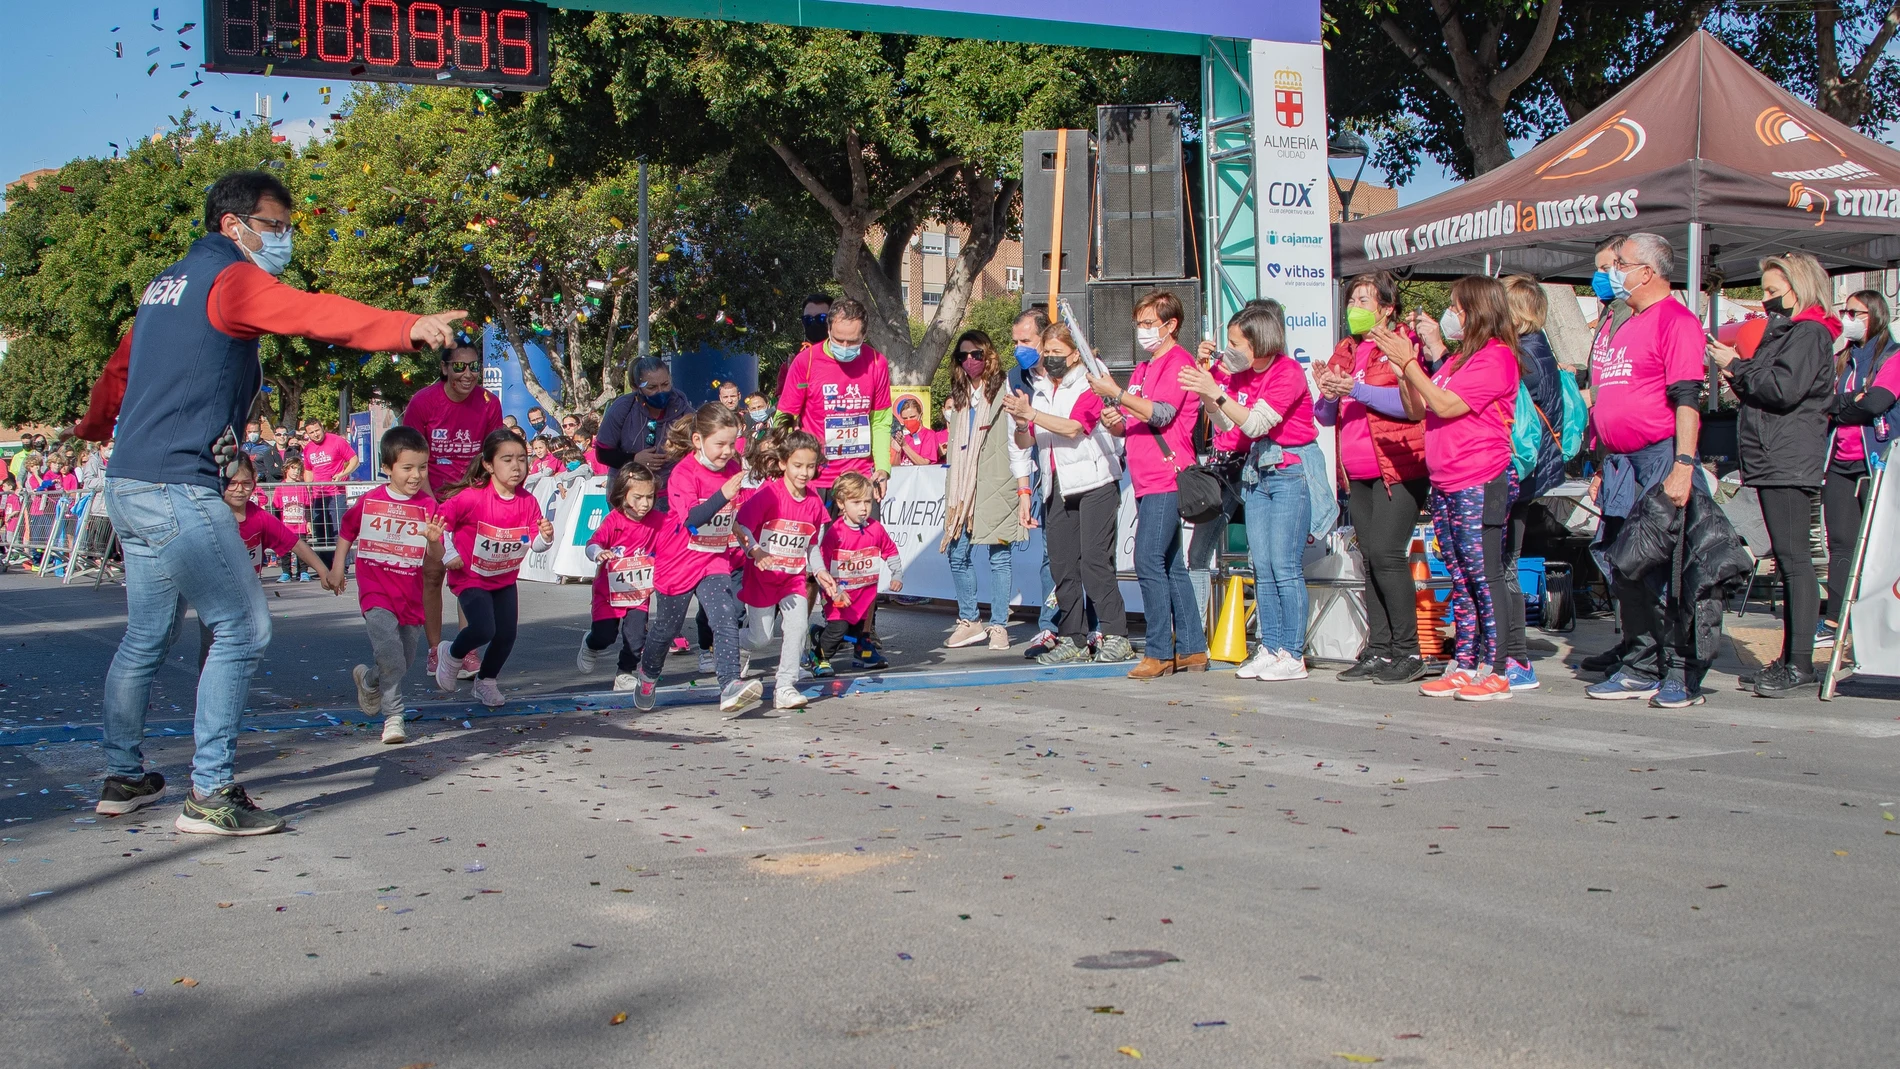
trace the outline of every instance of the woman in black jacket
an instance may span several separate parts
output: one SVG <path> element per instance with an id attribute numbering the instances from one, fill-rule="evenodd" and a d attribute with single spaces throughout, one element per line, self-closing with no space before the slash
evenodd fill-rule
<path id="1" fill-rule="evenodd" d="M 1831 283 L 1815 258 L 1804 253 L 1794 252 L 1761 260 L 1763 306 L 1770 319 L 1754 357 L 1742 360 L 1733 348 L 1711 340 L 1708 349 L 1741 404 L 1738 416 L 1739 453 L 1744 484 L 1756 488 L 1773 553 L 1785 586 L 1783 655 L 1760 672 L 1754 688 L 1758 696 L 1785 697 L 1818 690 L 1812 663 L 1814 633 L 1819 617 L 1819 592 L 1810 547 L 1813 504 L 1823 485 L 1827 462 L 1829 413 L 1834 404 L 1835 372 L 1832 351 L 1843 327 L 1830 310 Z"/>
<path id="2" fill-rule="evenodd" d="M 1828 595 L 1815 646 L 1831 646 L 1836 640 L 1844 596 L 1858 542 L 1872 466 L 1885 451 L 1892 436 L 1900 431 L 1900 412 L 1894 412 L 1896 376 L 1900 363 L 1888 369 L 1889 358 L 1900 348 L 1889 334 L 1890 310 L 1885 297 L 1875 290 L 1862 290 L 1847 297 L 1842 314 L 1842 336 L 1848 344 L 1836 361 L 1837 379 L 1833 433 L 1822 499 L 1829 555 Z"/>

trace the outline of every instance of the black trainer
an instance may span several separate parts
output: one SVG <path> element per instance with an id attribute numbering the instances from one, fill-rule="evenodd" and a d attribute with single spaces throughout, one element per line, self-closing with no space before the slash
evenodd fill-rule
<path id="1" fill-rule="evenodd" d="M 95 813 L 111 816 L 124 815 L 161 800 L 166 785 L 163 776 L 156 772 L 147 771 L 136 777 L 106 776 L 96 807 Z"/>
<path id="2" fill-rule="evenodd" d="M 1609 674 L 1618 668 L 1626 657 L 1636 649 L 1636 643 L 1624 639 L 1609 650 L 1583 658 L 1577 665 L 1578 670 L 1585 672 Z"/>
<path id="3" fill-rule="evenodd" d="M 1775 667 L 1779 670 L 1764 670 L 1757 679 L 1753 690 L 1757 696 L 1773 698 L 1785 698 L 1818 693 L 1819 675 L 1811 668 L 1803 668 L 1783 663 Z"/>
<path id="4" fill-rule="evenodd" d="M 1367 651 L 1362 653 L 1353 665 L 1338 673 L 1336 677 L 1339 681 L 1352 682 L 1370 679 L 1393 663 L 1390 658 Z"/>
<path id="5" fill-rule="evenodd" d="M 1373 683 L 1387 685 L 1400 685 L 1416 682 L 1426 677 L 1431 671 L 1431 667 L 1416 654 L 1390 661 L 1381 671 L 1371 677 Z"/>
<path id="6" fill-rule="evenodd" d="M 195 788 L 189 792 L 181 812 L 173 824 L 180 832 L 232 836 L 262 835 L 282 831 L 286 822 L 274 813 L 261 809 L 249 797 L 241 785 L 232 783 L 201 799 Z"/>

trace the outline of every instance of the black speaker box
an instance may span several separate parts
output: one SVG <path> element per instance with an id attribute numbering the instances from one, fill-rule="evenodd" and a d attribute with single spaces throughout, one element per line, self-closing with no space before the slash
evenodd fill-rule
<path id="1" fill-rule="evenodd" d="M 1158 281 L 1125 282 L 1097 281 L 1088 284 L 1089 306 L 1086 321 L 1090 323 L 1089 339 L 1097 354 L 1112 369 L 1126 370 L 1149 355 L 1137 347 L 1134 337 L 1133 312 L 1136 302 L 1153 290 L 1163 290 L 1174 294 L 1183 305 L 1183 321 L 1179 333 L 1180 343 L 1192 352 L 1202 337 L 1201 287 L 1198 279 L 1174 279 Z M 1084 317 L 1082 307 L 1076 306 L 1077 317 Z"/>
<path id="2" fill-rule="evenodd" d="M 1097 219 L 1098 277 L 1105 280 L 1178 279 L 1188 273 L 1186 254 L 1187 212 L 1180 108 L 1176 105 L 1098 106 Z"/>
<path id="3" fill-rule="evenodd" d="M 1023 133 L 1022 238 L 1025 291 L 1048 292 L 1050 273 L 1050 243 L 1053 222 L 1057 140 L 1060 134 L 1066 141 L 1063 178 L 1062 263 L 1057 291 L 1066 294 L 1081 293 L 1088 276 L 1093 229 L 1089 213 L 1093 171 L 1088 131 L 1084 130 L 1037 130 Z"/>

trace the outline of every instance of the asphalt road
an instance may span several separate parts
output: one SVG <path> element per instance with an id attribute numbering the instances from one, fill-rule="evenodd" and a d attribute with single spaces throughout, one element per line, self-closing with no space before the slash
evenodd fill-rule
<path id="1" fill-rule="evenodd" d="M 637 716 L 571 665 L 586 609 L 583 589 L 526 587 L 526 634 L 503 684 L 519 701 L 497 715 L 426 701 L 415 743 L 385 748 L 354 710 L 347 672 L 366 650 L 352 608 L 308 586 L 270 589 L 278 630 L 240 747 L 241 780 L 294 830 L 248 841 L 176 835 L 169 827 L 185 780 L 195 640 L 188 631 L 156 688 L 149 755 L 174 784 L 168 802 L 131 818 L 96 818 L 98 685 L 122 624 L 123 597 L 17 575 L 0 577 L 0 958 L 14 965 L 0 1002 L 3 1062 L 28 1067 L 1122 1066 L 1305 1066 L 1850 1067 L 1892 1065 L 1900 703 L 1861 697 L 1831 703 L 1754 700 L 1717 676 L 1711 704 L 1677 713 L 1587 700 L 1546 641 L 1542 690 L 1479 706 L 1329 680 L 1256 685 L 1220 672 L 1148 683 L 1024 672 L 1019 654 L 928 649 L 950 621 L 940 610 L 881 610 L 900 671 L 838 687 L 801 713 L 723 721 L 682 671 L 660 710 Z M 1585 651 L 1609 642 L 1604 624 L 1585 624 Z"/>

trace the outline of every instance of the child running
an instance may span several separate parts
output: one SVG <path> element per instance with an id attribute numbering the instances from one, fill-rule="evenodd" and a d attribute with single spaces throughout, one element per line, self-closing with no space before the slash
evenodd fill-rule
<path id="1" fill-rule="evenodd" d="M 303 484 L 304 470 L 301 460 L 291 459 L 285 461 L 283 481 L 271 494 L 270 505 L 275 509 L 287 529 L 301 538 L 309 530 L 310 488 Z M 277 582 L 286 584 L 299 576 L 295 557 L 280 555 L 283 570 Z M 316 572 L 306 567 L 302 573 L 302 579 L 307 582 Z"/>
<path id="2" fill-rule="evenodd" d="M 496 681 L 515 643 L 518 619 L 517 574 L 530 548 L 539 553 L 552 547 L 554 530 L 534 496 L 519 492 L 527 472 L 527 447 L 516 433 L 505 428 L 490 432 L 483 440 L 479 463 L 471 465 L 461 480 L 443 490 L 446 500 L 438 507 L 443 527 L 451 532 L 456 565 L 445 559 L 446 583 L 459 602 L 466 624 L 452 642 L 444 640 L 438 648 L 436 682 L 444 694 L 455 692 L 460 658 L 478 648 L 487 646 L 472 688 L 475 698 L 492 709 L 506 702 Z"/>
<path id="3" fill-rule="evenodd" d="M 745 475 L 733 458 L 740 418 L 719 402 L 710 402 L 672 425 L 665 452 L 677 462 L 667 482 L 668 513 L 656 546 L 655 598 L 636 681 L 635 706 L 643 711 L 653 708 L 667 650 L 682 629 L 689 601 L 696 595 L 712 626 L 715 669 L 721 688 L 720 712 L 738 715 L 759 701 L 763 688 L 757 680 L 744 680 L 738 632 L 739 605 L 733 589 L 735 503 Z"/>
<path id="4" fill-rule="evenodd" d="M 776 626 L 782 633 L 773 704 L 775 709 L 802 709 L 808 702 L 796 687 L 807 636 L 810 607 L 806 589 L 806 575 L 821 570 L 812 566 L 819 532 L 830 518 L 821 498 L 807 487 L 822 458 L 822 443 L 808 432 L 775 428 L 756 439 L 746 461 L 751 472 L 763 481 L 739 508 L 736 518 L 739 539 L 746 556 L 739 599 L 746 607 L 748 626 L 746 645 L 755 652 L 770 645 Z"/>
<path id="5" fill-rule="evenodd" d="M 577 655 L 577 669 L 584 674 L 594 672 L 598 656 L 618 640 L 620 645 L 614 691 L 636 690 L 635 668 L 644 645 L 655 571 L 654 547 L 666 514 L 654 511 L 658 482 L 650 469 L 632 461 L 619 469 L 608 490 L 612 511 L 598 526 L 586 546 L 587 557 L 598 565 L 592 588 L 592 624 Z"/>
<path id="6" fill-rule="evenodd" d="M 400 685 L 416 659 L 424 635 L 423 564 L 431 547 L 444 552 L 445 567 L 454 568 L 460 563 L 453 547 L 442 547 L 443 523 L 426 489 L 431 452 L 419 429 L 396 425 L 381 438 L 379 461 L 389 481 L 357 499 L 342 517 L 336 551 L 323 585 L 340 595 L 347 581 L 347 555 L 354 544 L 359 602 L 374 658 L 374 667 L 358 663 L 353 670 L 359 708 L 365 715 L 383 715 L 383 743 L 398 744 L 408 742 Z"/>
<path id="7" fill-rule="evenodd" d="M 832 487 L 832 499 L 838 510 L 838 519 L 828 526 L 820 543 L 822 568 L 816 577 L 827 593 L 826 627 L 820 638 L 814 674 L 823 677 L 834 673 L 830 662 L 847 636 L 856 646 L 851 664 L 861 670 L 879 669 L 889 664 L 867 634 L 865 622 L 878 593 L 878 561 L 883 561 L 891 592 L 902 591 L 902 562 L 897 547 L 882 524 L 870 517 L 875 492 L 869 479 L 853 471 L 840 476 Z"/>

